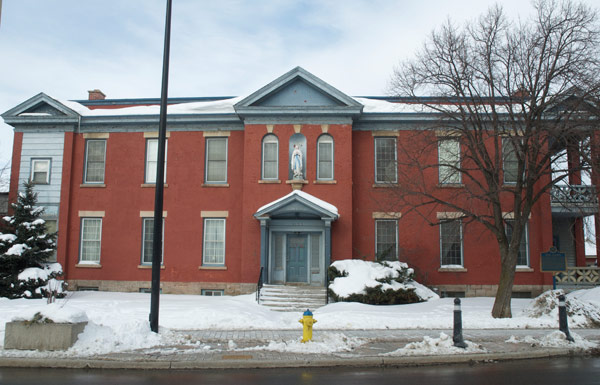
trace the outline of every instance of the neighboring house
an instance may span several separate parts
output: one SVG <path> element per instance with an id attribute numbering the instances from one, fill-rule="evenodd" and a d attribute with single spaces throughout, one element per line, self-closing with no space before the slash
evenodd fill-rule
<path id="1" fill-rule="evenodd" d="M 498 247 L 491 235 L 474 225 L 467 233 L 456 219 L 434 227 L 415 214 L 388 211 L 378 199 L 396 178 L 398 142 L 420 129 L 429 116 L 406 104 L 387 98 L 352 98 L 298 67 L 244 98 L 174 98 L 169 101 L 163 223 L 164 254 L 161 275 L 162 293 L 236 294 L 254 292 L 261 267 L 266 283 L 324 285 L 330 261 L 351 258 L 401 259 L 415 268 L 417 279 L 447 295 L 491 295 L 495 292 L 500 270 Z M 41 93 L 1 115 L 15 129 L 10 197 L 12 203 L 24 180 L 32 179 L 49 225 L 59 231 L 57 256 L 71 288 L 122 291 L 146 291 L 150 286 L 159 99 L 106 99 L 99 90 L 90 91 L 90 100 L 62 102 Z M 598 213 L 596 197 L 588 211 L 572 210 L 559 197 L 569 197 L 569 191 L 541 201 L 531 215 L 517 270 L 514 291 L 523 296 L 535 295 L 552 286 L 552 274 L 540 272 L 540 254 L 556 243 L 568 255 L 570 265 L 586 266 L 581 216 Z M 431 212 L 432 221 L 457 218 L 454 212 Z"/>

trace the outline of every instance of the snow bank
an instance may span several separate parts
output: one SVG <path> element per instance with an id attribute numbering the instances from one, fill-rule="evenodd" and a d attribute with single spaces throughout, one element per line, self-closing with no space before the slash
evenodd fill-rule
<path id="1" fill-rule="evenodd" d="M 575 333 L 571 332 L 570 333 L 574 340 L 574 342 L 567 341 L 565 334 L 559 331 L 555 331 L 539 339 L 537 339 L 531 336 L 519 337 L 512 336 L 504 342 L 517 344 L 524 343 L 532 346 L 549 347 L 565 347 L 585 350 L 598 347 L 596 343 L 587 340 Z"/>
<path id="2" fill-rule="evenodd" d="M 479 353 L 484 353 L 488 351 L 477 344 L 465 340 L 467 347 L 466 349 L 454 347 L 452 338 L 448 335 L 444 333 L 440 333 L 440 338 L 432 338 L 428 336 L 424 337 L 423 341 L 410 343 L 404 347 L 388 353 L 380 354 L 383 356 L 428 355 L 445 355 L 456 354 Z"/>
<path id="3" fill-rule="evenodd" d="M 404 283 L 394 281 L 402 275 L 411 277 L 414 272 L 407 264 L 399 261 L 381 263 L 352 259 L 334 261 L 331 266 L 347 276 L 343 277 L 337 277 L 330 283 L 329 287 L 338 297 L 345 298 L 353 294 L 366 294 L 365 289 L 380 286 L 382 291 L 390 289 L 395 290 L 405 290 L 414 289 L 417 296 L 423 300 L 438 299 L 438 295 L 426 287 L 411 279 L 407 279 Z"/>
<path id="4" fill-rule="evenodd" d="M 255 351 L 260 350 L 308 354 L 323 354 L 339 352 L 349 352 L 367 342 L 363 339 L 352 337 L 348 337 L 342 333 L 330 333 L 315 336 L 312 341 L 302 343 L 299 338 L 295 340 L 283 341 L 270 341 L 267 345 L 235 350 L 242 351 Z M 228 344 L 232 347 L 232 341 Z"/>
<path id="5" fill-rule="evenodd" d="M 72 323 L 87 322 L 88 318 L 85 312 L 78 308 L 58 303 L 53 303 L 43 307 L 32 306 L 34 307 L 24 309 L 17 315 L 13 316 L 12 321 L 31 321 L 35 318 L 42 322 L 48 320 L 57 323 Z"/>
<path id="6" fill-rule="evenodd" d="M 569 324 L 575 326 L 590 327 L 596 327 L 600 326 L 600 287 L 593 289 L 576 291 L 566 295 L 566 302 Z M 563 290 L 551 290 L 543 293 L 534 299 L 529 307 L 523 310 L 523 314 L 528 317 L 535 318 L 548 318 L 558 320 L 558 296 L 565 293 Z"/>

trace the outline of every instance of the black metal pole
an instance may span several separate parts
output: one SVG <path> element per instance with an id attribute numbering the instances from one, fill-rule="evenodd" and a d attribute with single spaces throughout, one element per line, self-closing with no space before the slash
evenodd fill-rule
<path id="1" fill-rule="evenodd" d="M 570 334 L 568 326 L 568 322 L 565 296 L 561 294 L 558 298 L 559 300 L 559 330 L 565 334 L 567 340 L 571 342 L 575 342 L 573 338 Z"/>
<path id="2" fill-rule="evenodd" d="M 461 302 L 459 298 L 454 298 L 454 319 L 453 338 L 453 342 L 455 347 L 463 348 L 467 348 L 467 344 L 465 342 L 463 338 L 462 325 L 462 319 Z"/>
<path id="3" fill-rule="evenodd" d="M 162 81 L 160 111 L 158 148 L 157 161 L 157 170 L 155 184 L 154 229 L 153 235 L 152 274 L 150 321 L 150 327 L 153 332 L 158 333 L 159 319 L 160 274 L 160 270 L 162 259 L 163 196 L 164 188 L 164 168 L 165 152 L 166 130 L 167 106 L 168 84 L 170 45 L 171 11 L 172 0 L 167 0 L 164 45 Z"/>

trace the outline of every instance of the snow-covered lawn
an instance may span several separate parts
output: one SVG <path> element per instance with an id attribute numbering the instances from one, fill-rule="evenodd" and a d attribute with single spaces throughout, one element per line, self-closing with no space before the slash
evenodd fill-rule
<path id="1" fill-rule="evenodd" d="M 48 306 L 45 299 L 21 299 L 11 300 L 0 298 L 0 343 L 3 347 L 5 323 L 14 319 L 31 319 L 35 313 L 40 312 L 49 318 L 61 321 L 88 319 L 89 323 L 76 345 L 64 354 L 97 354 L 141 348 L 193 344 L 199 349 L 211 349 L 201 343 L 181 340 L 184 334 L 174 331 L 208 329 L 214 330 L 247 329 L 265 330 L 292 329 L 301 330 L 300 313 L 283 313 L 273 311 L 256 303 L 253 295 L 214 297 L 191 295 L 160 295 L 160 322 L 161 332 L 158 336 L 149 331 L 148 320 L 151 295 L 138 293 L 92 292 L 73 292 Z M 376 306 L 357 303 L 335 303 L 313 310 L 317 322 L 315 329 L 340 331 L 341 335 L 332 335 L 318 347 L 305 348 L 298 344 L 297 351 L 315 349 L 320 352 L 328 350 L 324 346 L 341 351 L 361 343 L 344 337 L 343 331 L 355 329 L 451 329 L 453 324 L 453 298 L 446 298 L 408 305 Z M 490 316 L 494 298 L 481 297 L 462 299 L 463 325 L 465 329 L 509 328 L 558 328 L 558 319 L 556 311 L 539 312 L 534 316 L 531 310 L 535 300 L 527 299 L 512 299 L 513 319 L 495 319 Z M 568 298 L 576 298 L 592 313 L 598 311 L 600 288 L 570 294 Z M 587 326 L 582 317 L 569 318 L 569 326 L 574 328 Z M 274 342 L 261 348 L 268 350 L 284 349 Z M 295 349 L 287 344 L 285 349 Z M 11 354 L 8 350 L 1 355 Z M 423 341 L 431 345 L 432 341 Z"/>

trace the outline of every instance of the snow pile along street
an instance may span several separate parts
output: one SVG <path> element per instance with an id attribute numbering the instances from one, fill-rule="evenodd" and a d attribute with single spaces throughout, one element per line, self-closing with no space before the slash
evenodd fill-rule
<path id="1" fill-rule="evenodd" d="M 382 354 L 382 356 L 431 355 L 438 355 L 484 353 L 488 351 L 479 345 L 465 340 L 467 347 L 463 349 L 454 346 L 452 337 L 444 333 L 441 333 L 439 338 L 424 337 L 423 341 L 409 343 L 404 347 L 388 353 Z"/>

